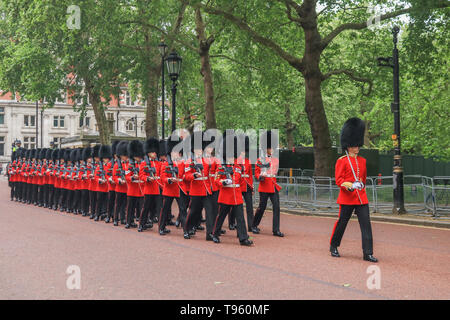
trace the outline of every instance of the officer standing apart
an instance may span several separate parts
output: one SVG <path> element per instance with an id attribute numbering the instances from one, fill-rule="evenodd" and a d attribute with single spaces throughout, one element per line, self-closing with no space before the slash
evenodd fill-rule
<path id="1" fill-rule="evenodd" d="M 258 226 L 262 218 L 267 205 L 268 198 L 270 198 L 273 210 L 273 222 L 272 231 L 274 236 L 284 237 L 284 235 L 280 230 L 280 211 L 279 192 L 281 188 L 276 181 L 276 174 L 278 170 L 279 163 L 279 159 L 273 157 L 272 155 L 273 149 L 278 148 L 278 137 L 275 131 L 268 130 L 264 132 L 260 137 L 260 148 L 262 153 L 257 161 L 255 168 L 255 177 L 259 182 L 258 190 L 260 197 L 259 205 L 256 210 L 253 222 L 252 232 L 258 234 L 260 230 Z"/>
<path id="2" fill-rule="evenodd" d="M 357 215 L 360 226 L 362 238 L 363 259 L 372 262 L 378 261 L 373 255 L 373 243 L 371 226 L 369 212 L 368 200 L 365 186 L 367 174 L 366 165 L 366 160 L 358 155 L 360 148 L 364 143 L 365 124 L 360 118 L 350 118 L 344 124 L 341 133 L 341 146 L 345 154 L 337 160 L 335 168 L 335 178 L 336 184 L 340 187 L 340 191 L 337 202 L 340 205 L 339 218 L 334 226 L 330 242 L 330 252 L 333 257 L 340 257 L 339 253 L 337 249 L 339 246 L 348 222 L 353 212 Z"/>

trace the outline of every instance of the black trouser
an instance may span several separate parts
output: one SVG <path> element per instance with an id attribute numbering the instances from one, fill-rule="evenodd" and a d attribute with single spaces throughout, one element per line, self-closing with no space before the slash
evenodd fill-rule
<path id="1" fill-rule="evenodd" d="M 157 208 L 160 195 L 158 194 L 155 195 L 151 194 L 145 194 L 144 197 L 144 202 L 140 215 L 139 224 L 143 226 L 144 225 L 155 216 L 157 215 Z M 150 215 L 150 220 L 149 218 Z"/>
<path id="2" fill-rule="evenodd" d="M 78 190 L 74 190 L 73 204 L 72 206 L 75 214 L 81 211 L 81 189 L 76 189 Z"/>
<path id="3" fill-rule="evenodd" d="M 179 207 L 179 211 L 177 219 L 180 223 L 183 228 L 184 228 L 186 221 L 187 214 L 188 210 L 188 208 L 190 205 L 190 199 L 189 195 L 184 193 L 185 192 L 180 191 Z"/>
<path id="4" fill-rule="evenodd" d="M 38 199 L 40 186 L 37 184 L 33 184 L 32 199 L 33 204 L 38 204 Z"/>
<path id="5" fill-rule="evenodd" d="M 116 192 L 115 200 L 115 204 L 114 221 L 119 221 L 119 215 L 120 217 L 120 221 L 126 220 L 125 219 L 126 212 L 127 198 L 127 194 L 125 193 L 120 192 Z"/>
<path id="6" fill-rule="evenodd" d="M 266 208 L 268 199 L 270 198 L 272 204 L 273 216 L 273 226 L 272 231 L 275 232 L 280 231 L 280 211 L 279 194 L 277 190 L 273 193 L 269 193 L 261 192 L 259 193 L 260 197 L 259 205 L 255 212 L 255 216 L 253 222 L 253 227 L 257 227 L 260 223 L 263 215 Z"/>
<path id="7" fill-rule="evenodd" d="M 114 215 L 115 202 L 116 192 L 112 190 L 110 192 L 109 190 L 108 201 L 108 213 L 107 217 L 110 218 L 112 218 Z"/>
<path id="8" fill-rule="evenodd" d="M 61 192 L 59 204 L 60 205 L 60 209 L 66 209 L 67 200 L 68 196 L 68 192 L 69 190 L 62 188 L 61 187 Z"/>
<path id="9" fill-rule="evenodd" d="M 96 217 L 100 217 L 104 215 L 106 215 L 108 202 L 108 192 L 104 192 L 98 191 L 97 194 L 97 201 L 96 206 L 97 204 L 96 211 Z"/>
<path id="10" fill-rule="evenodd" d="M 164 230 L 170 218 L 170 213 L 172 204 L 174 199 L 176 199 L 178 206 L 180 205 L 179 198 L 177 197 L 163 196 L 163 204 L 162 209 L 160 213 L 159 220 L 159 230 Z"/>
<path id="11" fill-rule="evenodd" d="M 206 196 L 191 196 L 189 208 L 184 226 L 183 228 L 185 232 L 186 232 L 194 227 L 198 226 L 201 222 L 202 215 L 201 213 L 204 206 L 205 210 L 209 210 L 210 212 L 211 208 L 210 205 L 205 202 L 206 198 Z"/>
<path id="12" fill-rule="evenodd" d="M 74 190 L 67 189 L 66 206 L 66 210 L 73 210 Z"/>
<path id="13" fill-rule="evenodd" d="M 29 183 L 26 183 L 26 201 L 29 203 L 33 202 L 32 201 L 32 190 L 33 184 Z"/>
<path id="14" fill-rule="evenodd" d="M 247 191 L 242 193 L 244 202 L 245 202 L 247 218 L 247 226 L 249 231 L 250 231 L 253 224 L 254 216 L 253 207 L 252 190 L 248 187 L 247 186 Z"/>
<path id="15" fill-rule="evenodd" d="M 214 224 L 216 220 L 218 213 L 218 205 L 217 201 L 218 199 L 219 191 L 214 191 L 211 195 L 207 195 L 205 199 L 204 203 L 206 222 L 205 224 L 206 228 L 206 234 L 208 237 L 208 235 L 213 233 Z"/>
<path id="16" fill-rule="evenodd" d="M 9 182 L 10 188 L 11 186 L 10 194 L 11 200 L 15 200 L 14 199 L 16 188 L 16 182 Z"/>
<path id="17" fill-rule="evenodd" d="M 368 203 L 364 205 L 340 205 L 339 218 L 335 224 L 330 242 L 331 245 L 337 248 L 339 246 L 348 222 L 354 210 L 356 213 L 360 227 L 362 239 L 362 248 L 364 254 L 373 255 L 373 242 L 371 225 L 370 220 L 369 208 Z"/>
<path id="18" fill-rule="evenodd" d="M 54 185 L 50 184 L 48 186 L 48 190 L 47 194 L 46 203 L 49 208 L 53 205 L 53 200 L 52 202 L 54 190 Z"/>
<path id="19" fill-rule="evenodd" d="M 81 197 L 80 201 L 81 209 L 82 213 L 87 214 L 89 213 L 90 197 L 90 191 L 87 189 L 81 189 Z"/>
<path id="20" fill-rule="evenodd" d="M 89 191 L 90 199 L 90 214 L 91 216 L 95 216 L 97 207 L 97 192 L 95 191 Z"/>
<path id="21" fill-rule="evenodd" d="M 57 187 L 55 187 L 52 201 L 54 207 L 57 208 L 59 204 L 59 200 L 61 192 L 61 188 Z"/>
<path id="22" fill-rule="evenodd" d="M 130 223 L 134 222 L 134 218 L 135 216 L 139 216 L 140 212 L 141 204 L 143 197 L 141 197 L 127 196 L 127 224 L 132 224 Z"/>
<path id="23" fill-rule="evenodd" d="M 43 199 L 44 189 L 44 185 L 37 185 L 37 192 L 36 201 L 39 205 L 43 204 Z"/>
<path id="24" fill-rule="evenodd" d="M 160 188 L 160 194 L 157 198 L 157 203 L 156 208 L 157 216 L 159 219 L 159 215 L 162 209 L 163 203 L 163 198 L 162 191 Z"/>
<path id="25" fill-rule="evenodd" d="M 233 205 L 219 204 L 219 214 L 217 215 L 213 229 L 214 236 L 219 237 L 222 226 L 224 221 L 226 217 L 230 212 L 235 216 L 237 224 L 236 225 L 237 234 L 240 241 L 248 240 L 248 236 L 243 212 L 243 204 L 237 205 Z"/>

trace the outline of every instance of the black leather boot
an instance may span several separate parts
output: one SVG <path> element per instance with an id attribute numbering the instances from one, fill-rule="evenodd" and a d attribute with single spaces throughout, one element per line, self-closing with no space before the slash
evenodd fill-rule
<path id="1" fill-rule="evenodd" d="M 375 263 L 378 262 L 378 258 L 377 260 L 373 255 L 370 255 L 364 254 L 363 258 L 366 262 L 367 261 Z"/>
<path id="2" fill-rule="evenodd" d="M 330 246 L 330 250 L 331 256 L 336 257 L 340 257 L 339 253 L 336 247 L 332 246 Z"/>

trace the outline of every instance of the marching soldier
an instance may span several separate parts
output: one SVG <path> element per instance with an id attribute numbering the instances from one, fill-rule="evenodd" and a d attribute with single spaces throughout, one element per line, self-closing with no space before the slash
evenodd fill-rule
<path id="1" fill-rule="evenodd" d="M 357 215 L 362 235 L 363 260 L 375 262 L 379 261 L 373 256 L 373 242 L 369 211 L 368 200 L 365 186 L 367 174 L 366 165 L 366 160 L 358 155 L 360 148 L 364 143 L 365 124 L 360 118 L 350 118 L 345 122 L 341 131 L 341 147 L 345 151 L 345 155 L 339 158 L 336 163 L 335 170 L 335 180 L 340 189 L 339 195 L 337 201 L 340 206 L 339 217 L 338 221 L 335 223 L 330 241 L 330 248 L 331 256 L 336 257 L 340 257 L 339 253 L 337 249 L 339 246 L 348 222 L 353 212 Z"/>
<path id="2" fill-rule="evenodd" d="M 56 163 L 53 167 L 54 191 L 53 200 L 53 204 L 52 208 L 56 211 L 58 209 L 60 196 L 61 196 L 61 181 L 60 177 L 61 169 L 63 165 L 63 156 L 64 150 L 60 149 L 55 149 L 52 154 L 52 158 L 56 159 Z"/>
<path id="3" fill-rule="evenodd" d="M 220 190 L 218 202 L 219 204 L 219 214 L 217 215 L 211 236 L 212 240 L 216 243 L 220 243 L 220 236 L 223 223 L 227 215 L 231 212 L 234 214 L 237 223 L 236 228 L 240 244 L 246 246 L 250 246 L 254 243 L 249 238 L 246 228 L 243 212 L 243 202 L 240 184 L 244 183 L 243 179 L 241 175 L 241 170 L 240 166 L 236 164 L 237 154 L 237 139 L 235 134 L 226 133 L 223 138 L 222 141 L 221 155 L 223 160 L 221 167 L 217 170 L 215 182 L 218 184 Z"/>
<path id="4" fill-rule="evenodd" d="M 191 152 L 191 159 L 186 162 L 184 175 L 184 179 L 190 186 L 189 190 L 190 200 L 190 204 L 189 209 L 184 226 L 184 233 L 189 235 L 189 231 L 194 234 L 196 230 L 204 230 L 204 227 L 200 225 L 202 216 L 202 209 L 205 208 L 207 220 L 207 226 L 211 227 L 207 233 L 206 240 L 210 240 L 208 234 L 212 232 L 212 226 L 214 219 L 213 209 L 210 201 L 207 200 L 207 195 L 213 195 L 208 183 L 209 177 L 209 165 L 203 158 L 203 149 L 205 146 L 203 142 L 203 134 L 201 131 L 197 131 L 190 136 Z M 189 239 L 189 237 L 184 238 Z"/>
<path id="5" fill-rule="evenodd" d="M 117 160 L 114 166 L 112 176 L 114 182 L 116 186 L 115 206 L 114 217 L 114 226 L 118 226 L 119 220 L 120 219 L 121 224 L 126 225 L 126 218 L 125 220 L 126 212 L 127 194 L 128 190 L 127 183 L 125 176 L 125 172 L 128 159 L 128 141 L 120 141 L 116 148 Z"/>
<path id="6" fill-rule="evenodd" d="M 138 231 L 140 232 L 153 227 L 153 219 L 157 214 L 158 197 L 160 196 L 160 186 L 162 186 L 160 176 L 160 162 L 158 161 L 159 149 L 159 140 L 152 137 L 145 141 L 144 148 L 145 153 L 144 160 L 141 162 L 139 170 L 139 177 L 143 182 L 144 204 L 140 213 L 139 226 Z M 150 211 L 150 217 L 148 216 Z"/>
<path id="7" fill-rule="evenodd" d="M 79 178 L 80 182 L 81 196 L 80 204 L 81 208 L 81 213 L 83 217 L 89 215 L 90 199 L 90 180 L 89 178 L 90 172 L 88 172 L 88 165 L 87 161 L 91 158 L 91 147 L 82 148 L 80 162 L 81 162 L 81 166 Z"/>
<path id="8" fill-rule="evenodd" d="M 244 182 L 241 188 L 242 195 L 245 203 L 247 216 L 247 220 L 248 232 L 251 232 L 252 230 L 254 216 L 253 205 L 253 201 L 252 197 L 254 192 L 253 179 L 252 167 L 251 162 L 249 158 L 249 154 L 250 144 L 249 137 L 245 135 L 240 135 L 237 139 L 243 140 L 242 143 L 244 150 L 242 150 L 238 159 L 238 164 L 241 164 L 242 176 Z M 239 145 L 241 146 L 241 141 Z"/>
<path id="9" fill-rule="evenodd" d="M 163 204 L 161 212 L 160 210 L 159 223 L 159 234 L 164 235 L 170 232 L 166 227 L 170 218 L 170 209 L 174 199 L 177 201 L 178 207 L 180 207 L 180 190 L 186 194 L 188 193 L 183 188 L 182 184 L 184 173 L 184 164 L 181 160 L 181 151 L 176 150 L 175 148 L 180 142 L 178 135 L 172 134 L 167 141 L 167 146 L 163 148 L 166 150 L 166 158 L 167 160 L 161 163 L 160 174 L 163 185 L 163 189 L 162 193 L 163 197 Z"/>
<path id="10" fill-rule="evenodd" d="M 113 179 L 113 171 L 115 164 L 117 160 L 117 156 L 116 152 L 117 146 L 120 141 L 116 140 L 112 142 L 111 150 L 112 156 L 105 169 L 108 182 L 108 190 L 109 194 L 108 197 L 108 201 L 107 216 L 104 223 L 109 223 L 113 219 L 115 206 L 116 188 L 116 184 Z"/>
<path id="11" fill-rule="evenodd" d="M 112 156 L 111 146 L 107 145 L 100 145 L 99 151 L 98 158 L 94 158 L 97 163 L 96 169 L 94 174 L 94 178 L 97 184 L 97 202 L 96 215 L 94 221 L 99 221 L 99 219 L 103 220 L 105 218 L 108 205 L 108 197 L 109 193 L 108 178 L 106 171 L 108 165 Z"/>
<path id="12" fill-rule="evenodd" d="M 261 149 L 262 153 L 257 161 L 255 168 L 255 177 L 259 182 L 258 190 L 260 197 L 259 205 L 256 210 L 252 228 L 253 233 L 257 234 L 261 231 L 258 227 L 265 211 L 268 199 L 270 198 L 273 210 L 273 222 L 272 231 L 274 236 L 284 237 L 284 234 L 280 230 L 280 213 L 279 192 L 281 188 L 276 181 L 276 175 L 280 161 L 272 156 L 273 149 L 278 147 L 278 137 L 270 130 L 263 133 L 260 140 Z"/>
<path id="13" fill-rule="evenodd" d="M 44 207 L 47 208 L 51 208 L 52 204 L 51 202 L 51 198 L 53 194 L 53 178 L 50 174 L 53 169 L 53 161 L 52 156 L 53 150 L 51 149 L 47 149 L 45 157 L 46 157 L 47 162 L 44 174 L 46 178 L 46 193 L 44 196 Z"/>
<path id="14" fill-rule="evenodd" d="M 95 177 L 95 173 L 97 169 L 98 163 L 100 160 L 99 155 L 100 145 L 95 145 L 92 150 L 91 158 L 88 159 L 88 167 L 90 183 L 90 188 L 89 186 L 90 194 L 90 219 L 94 219 L 96 215 L 98 194 L 97 196 L 98 183 Z"/>
<path id="15" fill-rule="evenodd" d="M 131 227 L 135 228 L 138 226 L 134 221 L 136 217 L 139 217 L 141 210 L 142 201 L 143 197 L 142 186 L 141 188 L 142 182 L 139 177 L 139 167 L 143 157 L 144 157 L 144 151 L 142 143 L 138 140 L 132 140 L 128 145 L 128 156 L 129 160 L 126 166 L 125 176 L 128 187 L 127 190 L 127 219 L 126 223 L 125 228 L 129 229 Z"/>

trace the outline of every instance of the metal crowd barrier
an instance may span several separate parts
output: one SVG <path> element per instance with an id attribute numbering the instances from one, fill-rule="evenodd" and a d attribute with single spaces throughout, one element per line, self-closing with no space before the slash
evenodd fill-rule
<path id="1" fill-rule="evenodd" d="M 277 182 L 282 188 L 279 194 L 281 207 L 294 208 L 302 208 L 313 211 L 317 210 L 324 211 L 338 211 L 338 205 L 336 202 L 339 192 L 339 188 L 336 184 L 334 178 L 324 177 L 308 176 L 309 172 L 306 169 L 301 171 L 302 176 L 277 176 Z M 406 175 L 404 178 L 404 186 L 405 208 L 407 212 L 411 214 L 438 217 L 450 215 L 450 177 L 445 176 L 431 178 L 418 175 Z M 369 202 L 369 207 L 372 212 L 383 213 L 391 213 L 393 208 L 393 180 L 392 176 L 377 176 L 373 177 L 368 177 L 366 181 L 366 192 Z M 256 208 L 259 202 L 258 187 L 258 181 L 254 180 L 255 190 L 254 203 Z M 267 207 L 271 207 L 270 200 Z M 286 169 L 282 172 L 286 173 Z"/>

